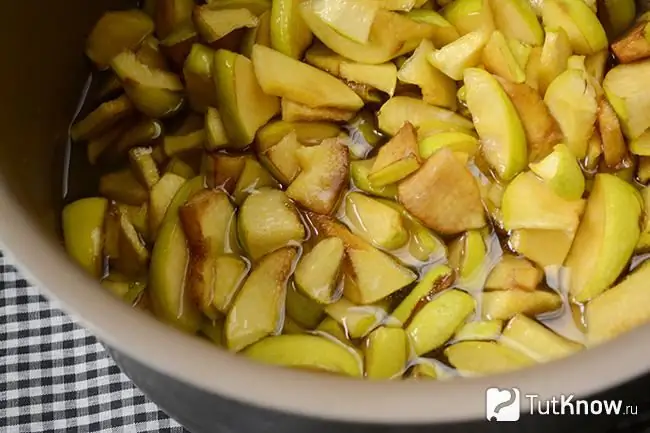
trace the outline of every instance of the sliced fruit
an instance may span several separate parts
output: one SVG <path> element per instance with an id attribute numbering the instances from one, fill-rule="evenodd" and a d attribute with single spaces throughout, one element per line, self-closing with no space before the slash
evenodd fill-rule
<path id="1" fill-rule="evenodd" d="M 395 90 L 397 79 L 397 69 L 394 63 L 389 62 L 378 65 L 368 65 L 359 63 L 341 62 L 339 70 L 339 76 L 345 80 L 368 85 L 392 96 Z"/>
<path id="2" fill-rule="evenodd" d="M 280 366 L 323 371 L 356 377 L 362 377 L 362 363 L 356 353 L 343 345 L 325 338 L 313 335 L 282 335 L 269 337 L 247 348 L 242 354 L 257 361 Z"/>
<path id="3" fill-rule="evenodd" d="M 436 265 L 426 272 L 426 273 L 418 283 L 391 314 L 390 319 L 386 322 L 391 326 L 403 326 L 408 323 L 413 313 L 423 304 L 430 301 L 437 294 L 448 288 L 453 284 L 455 277 L 453 270 L 447 266 L 443 265 Z"/>
<path id="4" fill-rule="evenodd" d="M 111 274 L 105 279 L 101 281 L 102 287 L 106 289 L 123 300 L 128 304 L 133 306 L 139 300 L 146 289 L 146 282 L 138 280 L 130 280 L 122 275 L 118 274 Z"/>
<path id="5" fill-rule="evenodd" d="M 217 277 L 212 293 L 212 304 L 220 313 L 227 314 L 238 291 L 246 277 L 250 265 L 237 255 L 227 254 L 218 256 L 214 262 L 214 273 Z"/>
<path id="6" fill-rule="evenodd" d="M 411 123 L 405 122 L 403 126 L 391 140 L 380 148 L 377 156 L 368 177 L 369 182 L 379 187 L 394 183 L 405 178 L 418 169 L 421 161 L 419 155 L 417 142 L 416 131 Z"/>
<path id="7" fill-rule="evenodd" d="M 428 58 L 434 50 L 434 43 L 424 38 L 413 54 L 400 68 L 397 74 L 397 78 L 402 82 L 419 86 L 422 92 L 423 100 L 429 104 L 435 105 L 453 110 L 457 107 L 455 82 L 430 64 Z"/>
<path id="8" fill-rule="evenodd" d="M 646 262 L 633 272 L 617 285 L 591 300 L 585 308 L 585 317 L 587 325 L 587 340 L 589 345 L 596 345 L 614 338 L 639 326 L 650 320 L 650 313 L 648 299 L 650 293 L 647 289 L 647 283 L 650 272 L 650 266 Z"/>
<path id="9" fill-rule="evenodd" d="M 345 200 L 346 204 L 346 216 L 354 232 L 369 242 L 381 248 L 388 250 L 393 250 L 402 247 L 408 240 L 409 235 L 404 226 L 400 213 L 394 209 L 360 193 L 352 192 L 347 195 Z"/>
<path id="10" fill-rule="evenodd" d="M 415 314 L 406 328 L 406 332 L 410 338 L 414 352 L 418 355 L 423 355 L 441 346 L 452 337 L 454 333 L 474 310 L 476 301 L 468 294 L 458 290 L 448 290 L 439 295 L 425 305 Z"/>
<path id="11" fill-rule="evenodd" d="M 295 282 L 299 289 L 312 299 L 320 303 L 325 304 L 331 303 L 334 298 L 338 286 L 341 267 L 345 252 L 343 241 L 338 238 L 330 237 L 322 240 L 317 243 L 314 248 L 303 256 L 297 266 L 294 275 Z"/>
<path id="12" fill-rule="evenodd" d="M 534 46 L 542 45 L 544 38 L 544 32 L 529 1 L 525 0 L 489 0 L 489 2 L 496 27 L 500 31 L 506 36 Z"/>
<path id="13" fill-rule="evenodd" d="M 281 102 L 282 120 L 288 122 L 306 122 L 321 121 L 344 122 L 351 120 L 355 115 L 355 111 L 346 110 L 328 107 L 313 107 L 292 101 L 286 98 L 282 98 Z"/>
<path id="14" fill-rule="evenodd" d="M 216 262 L 219 256 L 225 253 L 230 253 L 238 250 L 234 234 L 236 225 L 235 216 L 235 210 L 228 197 L 224 192 L 206 189 L 192 196 L 179 210 L 179 214 L 190 250 L 190 260 L 188 272 L 188 287 L 195 302 L 204 313 L 212 319 L 216 319 L 217 315 L 213 302 L 215 288 L 222 277 L 216 273 Z"/>
<path id="15" fill-rule="evenodd" d="M 264 152 L 276 144 L 289 133 L 294 132 L 297 134 L 297 138 L 301 143 L 310 144 L 318 144 L 325 139 L 335 137 L 340 134 L 340 128 L 334 124 L 323 122 L 290 122 L 278 120 L 270 122 L 258 131 L 256 142 L 259 151 Z"/>
<path id="16" fill-rule="evenodd" d="M 627 156 L 628 150 L 617 115 L 611 105 L 606 98 L 602 98 L 599 103 L 598 114 L 597 119 L 602 142 L 604 161 L 607 166 L 611 168 L 617 168 L 623 163 Z"/>
<path id="17" fill-rule="evenodd" d="M 516 39 L 508 38 L 507 37 L 506 41 L 508 45 L 509 49 L 516 60 L 521 69 L 525 72 L 533 47 L 530 45 L 520 41 Z"/>
<path id="18" fill-rule="evenodd" d="M 608 46 L 607 36 L 594 11 L 582 0 L 544 0 L 542 11 L 542 15 L 544 26 L 548 28 L 560 28 L 565 31 L 571 43 L 574 53 L 581 55 L 589 55 L 604 49 Z"/>
<path id="19" fill-rule="evenodd" d="M 541 178 L 557 195 L 567 200 L 571 201 L 580 199 L 584 193 L 585 185 L 584 175 L 574 155 L 566 145 L 560 143 L 554 147 L 554 151 L 539 162 L 530 165 L 531 171 Z"/>
<path id="20" fill-rule="evenodd" d="M 536 90 L 540 89 L 539 88 L 539 72 L 542 49 L 541 47 L 532 47 L 525 70 L 526 74 L 526 84 Z"/>
<path id="21" fill-rule="evenodd" d="M 214 51 L 207 47 L 201 44 L 194 44 L 188 56 L 184 65 L 183 72 L 188 100 L 192 109 L 200 113 L 205 112 L 210 107 L 214 107 L 218 104 L 214 77 L 213 79 Z"/>
<path id="22" fill-rule="evenodd" d="M 261 87 L 266 94 L 278 96 L 313 107 L 330 107 L 356 111 L 363 106 L 363 101 L 350 89 L 342 82 L 322 71 L 309 65 L 300 62 L 279 52 L 257 44 L 253 49 L 252 57 L 256 75 Z"/>
<path id="23" fill-rule="evenodd" d="M 379 6 L 376 2 L 370 1 L 330 0 L 313 0 L 311 3 L 311 9 L 315 15 L 337 32 L 355 42 L 363 44 L 368 42 L 372 25 L 374 21 Z"/>
<path id="24" fill-rule="evenodd" d="M 415 9 L 408 12 L 407 16 L 411 19 L 418 22 L 425 23 L 433 27 L 435 31 L 429 39 L 433 42 L 434 46 L 441 47 L 454 41 L 460 37 L 459 30 L 441 15 L 433 10 L 427 9 Z"/>
<path id="25" fill-rule="evenodd" d="M 163 135 L 163 126 L 160 121 L 152 119 L 144 119 L 135 123 L 124 129 L 107 156 L 109 160 L 117 160 L 132 148 L 138 146 L 149 145 Z"/>
<path id="26" fill-rule="evenodd" d="M 338 138 L 325 139 L 318 146 L 304 147 L 295 152 L 302 170 L 296 178 L 287 189 L 287 195 L 308 209 L 323 214 L 329 214 L 334 208 L 341 192 L 347 183 L 349 169 L 348 150 Z"/>
<path id="27" fill-rule="evenodd" d="M 585 200 L 566 200 L 556 194 L 550 187 L 531 172 L 526 172 L 519 175 L 506 187 L 502 201 L 502 213 L 505 230 L 528 229 L 536 229 L 559 230 L 573 232 L 577 229 L 583 211 L 585 207 Z"/>
<path id="28" fill-rule="evenodd" d="M 509 244 L 512 249 L 518 253 L 523 255 L 537 264 L 542 267 L 550 266 L 563 264 L 571 246 L 573 239 L 573 235 L 568 232 L 557 230 L 518 229 L 520 230 L 513 230 L 509 239 Z"/>
<path id="29" fill-rule="evenodd" d="M 190 0 L 163 0 L 161 1 L 155 1 L 153 16 L 155 23 L 156 33 L 159 38 L 163 39 L 170 35 L 177 28 L 192 19 L 192 12 L 195 6 L 194 2 Z"/>
<path id="30" fill-rule="evenodd" d="M 282 314 L 284 307 L 287 282 L 293 267 L 293 263 L 297 253 L 296 248 L 283 248 L 272 253 L 261 260 L 244 283 L 229 312 L 226 319 L 225 331 L 227 346 L 231 351 L 239 351 L 269 335 L 280 331 Z"/>
<path id="31" fill-rule="evenodd" d="M 474 136 L 461 132 L 442 132 L 431 135 L 420 142 L 418 146 L 420 152 L 420 156 L 424 159 L 428 158 L 442 148 L 448 148 L 456 154 L 463 153 L 472 158 L 478 153 L 479 147 L 479 142 Z"/>
<path id="32" fill-rule="evenodd" d="M 291 284 L 287 291 L 285 313 L 299 324 L 309 329 L 315 328 L 322 320 L 324 313 L 323 306 L 305 295 L 293 284 Z"/>
<path id="33" fill-rule="evenodd" d="M 206 147 L 209 150 L 213 150 L 228 146 L 228 137 L 219 111 L 215 108 L 207 106 L 205 119 Z"/>
<path id="34" fill-rule="evenodd" d="M 480 228 L 484 226 L 486 222 L 478 186 L 470 171 L 456 158 L 451 150 L 443 148 L 428 158 L 420 169 L 407 179 L 400 183 L 398 190 L 399 200 L 410 213 L 421 221 L 428 227 L 442 234 L 455 234 L 471 229 Z"/>
<path id="35" fill-rule="evenodd" d="M 522 353 L 512 349 L 497 342 L 483 342 L 465 341 L 451 345 L 444 350 L 444 353 L 451 365 L 457 369 L 462 375 L 471 376 L 480 375 L 495 374 L 520 369 L 534 365 L 535 361 Z"/>
<path id="36" fill-rule="evenodd" d="M 188 21 L 178 26 L 172 33 L 160 41 L 160 49 L 177 67 L 181 68 L 184 64 L 194 44 L 199 43 L 199 35 L 192 21 Z"/>
<path id="37" fill-rule="evenodd" d="M 325 312 L 333 319 L 340 324 L 351 338 L 361 338 L 366 336 L 382 322 L 387 315 L 387 308 L 386 303 L 379 303 L 371 305 L 359 305 L 352 302 L 345 298 L 342 298 L 336 302 L 325 307 Z"/>
<path id="38" fill-rule="evenodd" d="M 263 157 L 267 159 L 269 163 L 268 168 L 272 171 L 276 178 L 280 180 L 284 185 L 288 185 L 297 177 L 301 170 L 296 153 L 302 146 L 298 139 L 297 133 L 293 131 L 288 134 L 278 143 L 267 150 L 260 156 L 260 160 L 264 162 Z"/>
<path id="39" fill-rule="evenodd" d="M 152 239 L 155 239 L 159 228 L 166 214 L 168 208 L 172 200 L 178 191 L 185 183 L 187 179 L 172 173 L 165 173 L 151 190 L 149 197 L 149 228 Z"/>
<path id="40" fill-rule="evenodd" d="M 449 21 L 457 29 L 461 36 L 476 31 L 484 30 L 489 32 L 494 29 L 494 21 L 491 8 L 489 6 L 487 0 L 455 0 L 447 4 L 442 11 L 443 17 Z"/>
<path id="41" fill-rule="evenodd" d="M 646 20 L 642 20 L 629 30 L 623 37 L 616 41 L 611 46 L 611 50 L 621 63 L 630 63 L 650 57 L 650 41 L 647 36 L 650 32 L 650 21 Z"/>
<path id="42" fill-rule="evenodd" d="M 471 289 L 478 289 L 482 286 L 486 271 L 485 267 L 485 263 L 487 256 L 487 247 L 480 231 L 476 230 L 470 230 L 451 243 L 449 249 L 449 264 L 458 271 L 460 279 L 459 283 L 460 287 Z"/>
<path id="43" fill-rule="evenodd" d="M 103 103 L 82 120 L 76 122 L 70 129 L 70 135 L 73 141 L 81 141 L 96 137 L 129 115 L 134 112 L 134 107 L 129 98 L 125 95 L 121 95 L 120 97 Z"/>
<path id="44" fill-rule="evenodd" d="M 565 31 L 560 27 L 552 30 L 548 28 L 545 33 L 545 38 L 540 57 L 538 73 L 539 93 L 543 96 L 553 80 L 567 69 L 567 62 L 572 53 L 571 43 Z"/>
<path id="45" fill-rule="evenodd" d="M 270 29 L 271 43 L 269 46 L 285 55 L 299 60 L 306 48 L 311 44 L 313 36 L 311 31 L 305 22 L 300 12 L 300 7 L 301 2 L 297 0 L 273 0 L 271 10 L 271 24 Z"/>
<path id="46" fill-rule="evenodd" d="M 565 357 L 575 353 L 583 349 L 582 345 L 561 336 L 552 331 L 541 324 L 523 315 L 518 314 L 509 321 L 503 332 L 500 342 L 504 345 L 523 353 L 538 362 L 545 362 Z"/>
<path id="47" fill-rule="evenodd" d="M 315 328 L 315 333 L 329 337 L 334 338 L 343 343 L 351 347 L 355 347 L 349 339 L 345 329 L 335 320 L 328 316 Z"/>
<path id="48" fill-rule="evenodd" d="M 252 56 L 252 50 L 254 45 L 257 44 L 263 45 L 269 47 L 271 46 L 271 11 L 267 11 L 258 17 L 258 25 L 255 27 L 247 30 L 242 40 L 240 51 L 242 54 L 249 58 Z"/>
<path id="49" fill-rule="evenodd" d="M 108 173 L 102 176 L 99 181 L 99 193 L 103 196 L 112 200 L 123 203 L 138 206 L 145 202 L 148 196 L 148 191 L 136 178 L 131 170 L 127 168 L 116 172 Z"/>
<path id="50" fill-rule="evenodd" d="M 433 51 L 428 57 L 429 62 L 436 68 L 454 80 L 462 80 L 464 69 L 475 67 L 480 64 L 482 60 L 481 54 L 488 41 L 489 35 L 482 31 L 476 31 L 467 34 L 437 50 Z"/>
<path id="51" fill-rule="evenodd" d="M 544 100 L 553 116 L 557 121 L 562 131 L 566 143 L 576 157 L 580 159 L 585 157 L 589 140 L 593 133 L 595 121 L 597 117 L 598 105 L 595 90 L 588 80 L 586 73 L 575 69 L 568 69 L 557 77 L 547 89 Z"/>
<path id="52" fill-rule="evenodd" d="M 599 7 L 598 15 L 603 25 L 610 40 L 614 40 L 624 33 L 634 22 L 637 13 L 635 1 L 629 0 L 606 0 L 603 5 Z"/>
<path id="53" fill-rule="evenodd" d="M 350 164 L 350 174 L 355 186 L 366 193 L 381 197 L 390 198 L 397 198 L 397 185 L 395 184 L 386 185 L 378 187 L 371 183 L 368 179 L 368 177 L 375 162 L 374 157 L 373 159 L 352 161 Z"/>
<path id="54" fill-rule="evenodd" d="M 150 256 L 145 244 L 143 240 L 131 222 L 125 214 L 120 213 L 117 217 L 119 226 L 118 241 L 119 254 L 115 261 L 115 268 L 121 273 L 128 277 L 135 278 L 141 277 L 146 271 Z"/>
<path id="55" fill-rule="evenodd" d="M 177 210 L 195 192 L 202 188 L 202 178 L 194 178 L 178 190 L 169 206 L 169 211 L 163 220 L 152 251 L 149 278 L 149 291 L 154 313 L 164 321 L 182 330 L 193 333 L 199 329 L 203 320 L 201 314 L 192 301 L 190 293 L 186 286 L 186 273 L 189 262 L 189 252 L 186 239 Z"/>
<path id="56" fill-rule="evenodd" d="M 88 37 L 86 44 L 86 55 L 101 68 L 107 67 L 115 56 L 126 50 L 132 50 L 138 47 L 154 30 L 154 24 L 151 18 L 140 10 L 133 9 L 131 10 L 106 12 L 95 25 Z"/>
<path id="57" fill-rule="evenodd" d="M 482 153 L 489 164 L 503 180 L 509 180 L 525 168 L 528 158 L 525 132 L 516 110 L 506 93 L 495 78 L 483 69 L 471 68 L 464 71 L 464 80 L 467 91 L 467 103 L 482 143 Z"/>
<path id="58" fill-rule="evenodd" d="M 242 169 L 237 160 L 229 160 L 235 166 L 227 167 L 233 169 L 233 173 L 227 172 L 220 173 L 225 176 L 225 180 L 218 179 L 217 185 L 221 185 L 224 181 L 227 185 L 232 177 L 232 176 L 237 175 L 235 184 L 233 190 L 232 195 L 236 204 L 241 205 L 246 198 L 251 194 L 263 188 L 268 187 L 275 188 L 279 187 L 278 183 L 262 165 L 252 157 L 245 157 Z"/>
<path id="59" fill-rule="evenodd" d="M 644 156 L 640 156 L 637 169 L 637 180 L 646 186 L 650 180 L 650 157 Z M 648 205 L 647 208 L 650 208 Z"/>
<path id="60" fill-rule="evenodd" d="M 156 163 L 151 156 L 152 152 L 152 148 L 138 147 L 130 150 L 129 153 L 129 157 L 131 164 L 136 176 L 143 185 L 150 189 L 160 180 L 160 174 L 156 165 Z"/>
<path id="61" fill-rule="evenodd" d="M 625 135 L 628 139 L 632 140 L 643 134 L 650 126 L 650 99 L 643 84 L 644 77 L 647 77 L 650 72 L 650 60 L 635 63 L 618 65 L 608 72 L 603 82 L 603 88 L 621 123 Z"/>
<path id="62" fill-rule="evenodd" d="M 500 337 L 503 326 L 503 321 L 499 320 L 487 320 L 485 321 L 477 321 L 469 322 L 464 325 L 455 333 L 454 338 L 455 342 L 465 341 L 496 340 Z"/>
<path id="63" fill-rule="evenodd" d="M 264 93 L 260 87 L 256 78 L 252 62 L 244 56 L 224 50 L 218 50 L 215 55 L 215 61 L 213 73 L 217 88 L 218 108 L 232 147 L 244 147 L 252 142 L 258 129 L 280 111 L 279 99 Z"/>
<path id="64" fill-rule="evenodd" d="M 305 62 L 335 76 L 340 76 L 340 65 L 347 60 L 346 58 L 336 53 L 319 41 L 316 41 L 305 53 Z"/>
<path id="65" fill-rule="evenodd" d="M 431 360 L 427 358 L 419 358 L 414 366 L 410 370 L 408 378 L 418 380 L 434 380 L 438 378 L 438 372 L 437 365 Z"/>
<path id="66" fill-rule="evenodd" d="M 183 86 L 178 76 L 172 73 L 163 70 L 151 68 L 140 61 L 132 51 L 124 51 L 111 60 L 111 67 L 123 83 L 125 91 L 137 109 L 146 115 L 155 118 L 159 118 L 171 115 L 179 109 L 183 101 Z"/>
<path id="67" fill-rule="evenodd" d="M 571 270 L 569 290 L 572 297 L 579 302 L 587 301 L 608 288 L 618 277 L 625 267 L 634 250 L 640 234 L 639 224 L 642 208 L 637 191 L 624 181 L 610 174 L 598 174 L 595 178 L 593 189 L 588 200 L 586 210 L 564 266 Z"/>
<path id="68" fill-rule="evenodd" d="M 364 353 L 364 357 L 366 377 L 370 379 L 388 379 L 400 377 L 407 365 L 407 361 L 409 356 L 409 348 L 407 336 L 404 330 L 400 328 L 379 327 L 369 334 L 365 342 Z"/>
<path id="69" fill-rule="evenodd" d="M 65 247 L 68 254 L 92 276 L 97 279 L 101 277 L 104 272 L 103 254 L 104 246 L 104 223 L 108 208 L 108 199 L 96 197 L 78 200 L 65 206 L 62 215 L 63 234 Z"/>
<path id="70" fill-rule="evenodd" d="M 418 130 L 418 139 L 421 139 L 433 133 L 438 132 L 454 131 L 461 132 L 469 132 L 473 131 L 474 126 L 471 121 L 457 114 L 452 111 L 430 105 L 419 99 L 403 96 L 395 96 L 387 101 L 381 108 L 378 113 L 378 125 L 381 130 L 392 136 L 397 134 L 407 120 Z"/>
<path id="71" fill-rule="evenodd" d="M 550 292 L 537 290 L 533 291 L 519 290 L 501 290 L 485 292 L 482 295 L 481 315 L 484 320 L 499 319 L 506 320 L 520 313 L 530 316 L 534 316 L 559 309 L 562 305 L 562 301 L 559 295 L 554 292 Z"/>
<path id="72" fill-rule="evenodd" d="M 631 140 L 629 144 L 629 150 L 634 154 L 644 156 L 650 156 L 650 130 L 648 130 L 635 139 Z"/>
<path id="73" fill-rule="evenodd" d="M 523 83 L 526 78 L 525 72 L 513 54 L 505 37 L 501 31 L 495 30 L 491 35 L 482 53 L 482 62 L 486 70 L 507 80 L 514 83 Z M 505 3 L 512 2 L 517 2 L 520 0 L 492 0 Z"/>
<path id="74" fill-rule="evenodd" d="M 207 2 L 213 10 L 239 9 L 244 8 L 250 10 L 254 15 L 258 16 L 271 9 L 271 3 L 267 0 L 217 0 L 219 1 L 211 0 Z"/>
<path id="75" fill-rule="evenodd" d="M 344 284 L 344 295 L 356 304 L 370 304 L 378 301 L 386 297 L 413 282 L 417 277 L 413 272 L 399 263 L 390 256 L 378 250 L 349 231 L 341 224 L 329 217 L 313 213 L 308 213 L 308 217 L 320 236 L 329 237 L 338 237 L 344 242 L 346 253 L 346 259 L 343 264 Z"/>
<path id="76" fill-rule="evenodd" d="M 504 255 L 492 270 L 489 275 L 485 285 L 485 290 L 523 290 L 532 291 L 536 290 L 544 277 L 543 272 L 530 262 L 524 258 L 517 257 L 510 255 Z"/>
<path id="77" fill-rule="evenodd" d="M 257 260 L 271 252 L 289 245 L 302 242 L 305 237 L 305 229 L 295 209 L 283 191 L 263 187 L 252 194 L 243 202 L 239 214 L 239 230 L 241 241 L 252 259 Z"/>
<path id="78" fill-rule="evenodd" d="M 210 45 L 237 30 L 243 28 L 252 28 L 257 26 L 258 20 L 256 16 L 247 8 L 238 8 L 218 10 L 214 10 L 208 5 L 204 6 L 199 6 L 194 9 L 194 20 L 197 30 L 205 41 Z"/>

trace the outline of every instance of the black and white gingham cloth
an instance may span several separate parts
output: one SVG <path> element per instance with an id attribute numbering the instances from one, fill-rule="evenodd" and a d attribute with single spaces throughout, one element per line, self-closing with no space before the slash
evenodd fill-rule
<path id="1" fill-rule="evenodd" d="M 55 302 L 48 301 L 16 271 L 8 255 L 0 253 L 0 433 L 70 432 L 171 433 L 185 433 L 184 429 L 144 396 L 116 366 L 97 340 L 58 309 Z"/>

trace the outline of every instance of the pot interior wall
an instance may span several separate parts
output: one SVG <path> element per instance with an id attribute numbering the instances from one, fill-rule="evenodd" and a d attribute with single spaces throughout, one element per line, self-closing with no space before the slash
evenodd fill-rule
<path id="1" fill-rule="evenodd" d="M 63 165 L 69 124 L 75 112 L 89 73 L 89 63 L 83 55 L 86 35 L 104 10 L 124 8 L 136 4 L 134 0 L 75 0 L 57 1 L 24 0 L 0 2 L 0 17 L 4 18 L 0 30 L 0 50 L 4 63 L 0 71 L 0 174 L 9 189 L 26 212 L 26 217 L 33 218 L 37 224 L 52 241 L 57 241 L 56 229 L 62 193 Z"/>

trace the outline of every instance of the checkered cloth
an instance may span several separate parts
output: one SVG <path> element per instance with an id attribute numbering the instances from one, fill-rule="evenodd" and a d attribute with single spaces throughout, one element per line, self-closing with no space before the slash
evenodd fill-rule
<path id="1" fill-rule="evenodd" d="M 184 429 L 160 410 L 142 394 L 118 368 L 97 340 L 58 309 L 56 303 L 45 300 L 15 269 L 10 258 L 0 252 L 0 433 L 70 432 L 113 432 L 128 433 L 155 432 L 184 433 Z"/>

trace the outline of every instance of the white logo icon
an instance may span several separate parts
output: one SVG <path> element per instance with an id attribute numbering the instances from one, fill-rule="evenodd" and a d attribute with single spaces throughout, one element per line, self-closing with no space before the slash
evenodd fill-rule
<path id="1" fill-rule="evenodd" d="M 516 388 L 508 388 L 502 389 L 494 387 L 486 389 L 486 418 L 490 421 L 518 421 L 520 418 L 520 390 Z"/>

